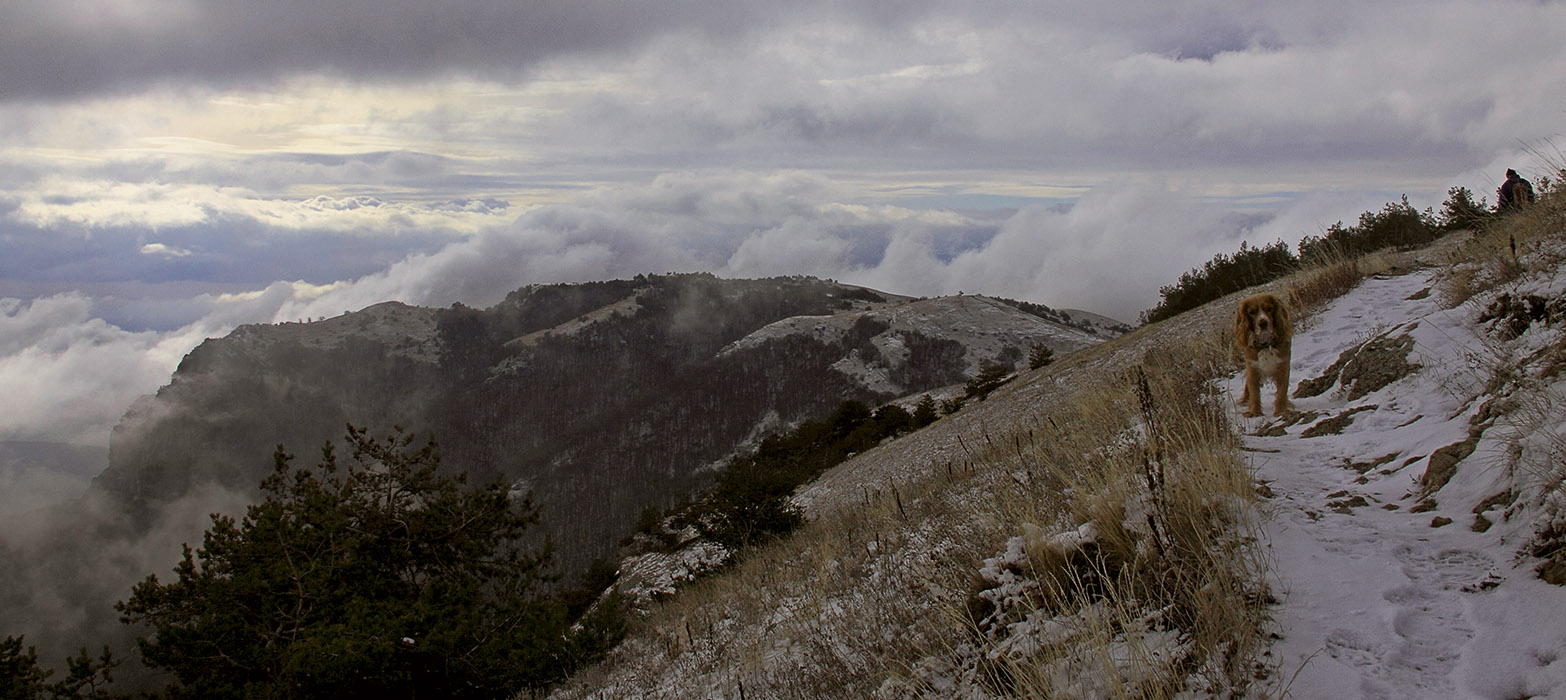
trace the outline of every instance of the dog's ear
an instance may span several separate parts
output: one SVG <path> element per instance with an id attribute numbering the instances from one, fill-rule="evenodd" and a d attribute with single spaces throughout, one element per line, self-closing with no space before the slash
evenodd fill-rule
<path id="1" fill-rule="evenodd" d="M 1241 301 L 1237 308 L 1234 324 L 1234 337 L 1236 345 L 1243 348 L 1249 345 L 1250 339 L 1250 326 L 1251 320 L 1248 311 L 1250 300 Z"/>
<path id="2" fill-rule="evenodd" d="M 1281 300 L 1276 304 L 1275 321 L 1279 334 L 1285 337 L 1289 337 L 1292 332 L 1292 323 L 1289 309 Z"/>

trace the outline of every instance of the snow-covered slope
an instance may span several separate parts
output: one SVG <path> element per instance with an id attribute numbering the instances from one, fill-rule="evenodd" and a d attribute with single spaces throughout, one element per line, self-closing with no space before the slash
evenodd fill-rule
<path id="1" fill-rule="evenodd" d="M 757 347 L 780 338 L 808 337 L 823 343 L 840 343 L 867 322 L 879 329 L 867 342 L 875 350 L 869 363 L 859 351 L 846 354 L 833 368 L 875 391 L 897 393 L 904 389 L 890 378 L 897 367 L 907 362 L 912 352 L 909 344 L 915 336 L 958 340 L 966 350 L 962 359 L 968 376 L 975 376 L 985 364 L 1019 365 L 1033 345 L 1044 345 L 1060 356 L 1096 344 L 1117 334 L 1084 318 L 1081 322 L 1098 333 L 1028 313 L 1004 302 L 984 296 L 963 295 L 916 300 L 900 300 L 827 316 L 799 316 L 772 323 L 725 347 L 720 355 Z"/>
<path id="2" fill-rule="evenodd" d="M 1260 541 L 1270 562 L 1271 623 L 1277 638 L 1263 662 L 1272 673 L 1246 691 L 1254 698 L 1566 698 L 1566 589 L 1540 580 L 1541 571 L 1559 572 L 1566 517 L 1560 484 L 1566 477 L 1566 381 L 1566 281 L 1559 253 L 1522 261 L 1533 273 L 1454 305 L 1447 298 L 1471 289 L 1450 266 L 1456 235 L 1431 249 L 1390 257 L 1390 272 L 1369 279 L 1307 316 L 1294 342 L 1293 387 L 1306 386 L 1288 417 L 1245 419 L 1227 407 L 1263 495 Z M 984 559 L 1004 556 L 1007 544 L 993 534 L 1027 530 L 1020 521 L 992 527 L 994 491 L 968 466 L 995 442 L 1007 453 L 1013 441 L 1055 429 L 1039 417 L 1076 390 L 1156 358 L 1160 350 L 1188 343 L 1226 343 L 1234 299 L 1225 299 L 1021 376 L 983 402 L 837 466 L 794 496 L 813 519 L 846 523 L 830 542 L 779 546 L 738 579 L 717 582 L 695 604 L 680 603 L 593 675 L 572 682 L 557 697 L 996 697 L 995 688 L 929 661 L 923 650 L 962 647 L 969 639 L 930 640 L 917 619 L 956 614 Z M 1237 367 L 1218 387 L 1237 399 L 1243 382 Z M 1029 479 L 1020 442 L 1017 470 L 997 478 Z M 801 566 L 824 583 L 799 583 Z M 1177 697 L 1207 697 L 1189 688 Z"/>
<path id="3" fill-rule="evenodd" d="M 1561 505 L 1545 502 L 1543 471 L 1560 477 L 1562 415 L 1556 414 L 1522 432 L 1528 407 L 1566 390 L 1559 378 L 1539 374 L 1559 359 L 1564 329 L 1536 322 L 1517 338 L 1481 318 L 1501 289 L 1447 310 L 1435 290 L 1442 270 L 1370 279 L 1319 314 L 1294 342 L 1294 374 L 1303 384 L 1322 376 L 1344 355 L 1361 358 L 1323 395 L 1295 399 L 1299 414 L 1284 420 L 1251 419 L 1246 440 L 1260 479 L 1272 493 L 1267 533 L 1276 567 L 1279 681 L 1294 698 L 1566 698 L 1566 589 L 1539 581 L 1528 545 Z M 1505 292 L 1559 300 L 1563 283 L 1558 270 L 1543 278 L 1522 281 Z M 1237 377 L 1229 386 L 1237 395 L 1243 382 Z"/>

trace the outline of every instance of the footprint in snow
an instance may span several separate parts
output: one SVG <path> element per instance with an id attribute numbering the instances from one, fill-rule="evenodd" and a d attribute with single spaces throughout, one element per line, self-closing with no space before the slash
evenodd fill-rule
<path id="1" fill-rule="evenodd" d="M 1408 582 L 1385 590 L 1383 598 L 1391 606 L 1387 619 L 1395 639 L 1381 658 L 1382 664 L 1367 675 L 1398 688 L 1417 690 L 1428 698 L 1456 692 L 1450 677 L 1464 647 L 1474 636 L 1475 630 L 1462 597 L 1463 591 L 1481 583 L 1493 575 L 1494 561 L 1482 553 L 1465 550 L 1430 551 L 1403 545 L 1392 552 Z"/>
<path id="2" fill-rule="evenodd" d="M 1394 555 L 1402 565 L 1403 573 L 1414 582 L 1435 585 L 1441 590 L 1453 590 L 1468 589 L 1494 577 L 1496 568 L 1494 559 L 1478 551 L 1455 549 L 1435 551 L 1424 550 L 1406 545 L 1396 548 Z"/>
<path id="3" fill-rule="evenodd" d="M 1375 668 L 1380 666 L 1382 657 L 1380 650 L 1381 645 L 1367 640 L 1360 632 L 1344 629 L 1337 629 L 1329 633 L 1325 640 L 1325 651 L 1328 656 L 1340 662 L 1359 669 Z"/>
<path id="4" fill-rule="evenodd" d="M 1463 648 L 1476 634 L 1462 596 L 1494 575 L 1494 561 L 1482 553 L 1465 550 L 1424 550 L 1411 546 L 1399 546 L 1392 553 L 1406 579 L 1385 590 L 1382 597 L 1387 605 L 1382 614 L 1384 635 L 1348 629 L 1335 629 L 1325 637 L 1323 653 L 1356 672 L 1362 697 L 1380 700 L 1411 700 L 1415 698 L 1451 697 L 1457 690 L 1449 674 L 1456 667 Z"/>

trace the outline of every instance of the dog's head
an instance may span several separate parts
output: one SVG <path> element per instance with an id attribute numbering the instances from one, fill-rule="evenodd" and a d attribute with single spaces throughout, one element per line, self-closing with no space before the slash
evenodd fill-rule
<path id="1" fill-rule="evenodd" d="M 1261 294 L 1244 299 L 1238 307 L 1235 320 L 1235 343 L 1243 348 L 1265 348 L 1289 341 L 1291 327 L 1288 310 L 1278 298 L 1271 294 Z"/>

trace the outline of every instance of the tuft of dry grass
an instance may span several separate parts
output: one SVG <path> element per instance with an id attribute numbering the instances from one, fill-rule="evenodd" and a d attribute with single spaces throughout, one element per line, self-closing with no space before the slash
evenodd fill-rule
<path id="1" fill-rule="evenodd" d="M 1013 492 L 998 503 L 1004 521 L 1026 523 L 1005 554 L 990 558 L 964 610 L 973 643 L 952 648 L 950 666 L 963 670 L 994 694 L 1010 697 L 1173 697 L 1191 690 L 1238 693 L 1247 689 L 1261 666 L 1266 608 L 1265 562 L 1254 539 L 1257 526 L 1254 486 L 1228 421 L 1228 398 L 1215 393 L 1213 379 L 1227 368 L 1227 346 L 1217 328 L 1184 345 L 1150 354 L 1138 367 L 1080 394 L 1046 418 L 1052 432 L 1019 460 L 1039 472 L 1032 489 Z M 937 684 L 929 683 L 921 694 L 934 697 Z M 1032 524 L 1051 523 L 1054 534 Z"/>
<path id="2" fill-rule="evenodd" d="M 1341 250 L 1335 249 L 1333 253 L 1322 260 L 1318 266 L 1309 268 L 1297 274 L 1286 283 L 1288 301 L 1294 309 L 1308 310 L 1316 308 L 1347 293 L 1366 277 L 1386 270 L 1390 265 L 1385 256 L 1379 253 L 1353 257 L 1342 254 Z"/>
<path id="3" fill-rule="evenodd" d="M 1453 263 L 1442 281 L 1441 292 L 1449 308 L 1454 308 L 1476 295 L 1542 269 L 1556 266 L 1561 262 L 1559 248 L 1544 244 L 1560 237 L 1566 229 L 1566 169 L 1561 168 L 1566 156 L 1541 152 L 1537 154 L 1546 169 L 1558 173 L 1556 181 L 1542 180 L 1533 203 L 1518 211 L 1488 220 L 1462 248 L 1454 253 Z"/>
<path id="4" fill-rule="evenodd" d="M 1311 307 L 1347 292 L 1362 279 L 1357 258 L 1347 255 L 1340 246 L 1332 245 L 1316 265 L 1306 268 L 1291 279 L 1286 300 L 1292 306 L 1298 308 Z"/>

